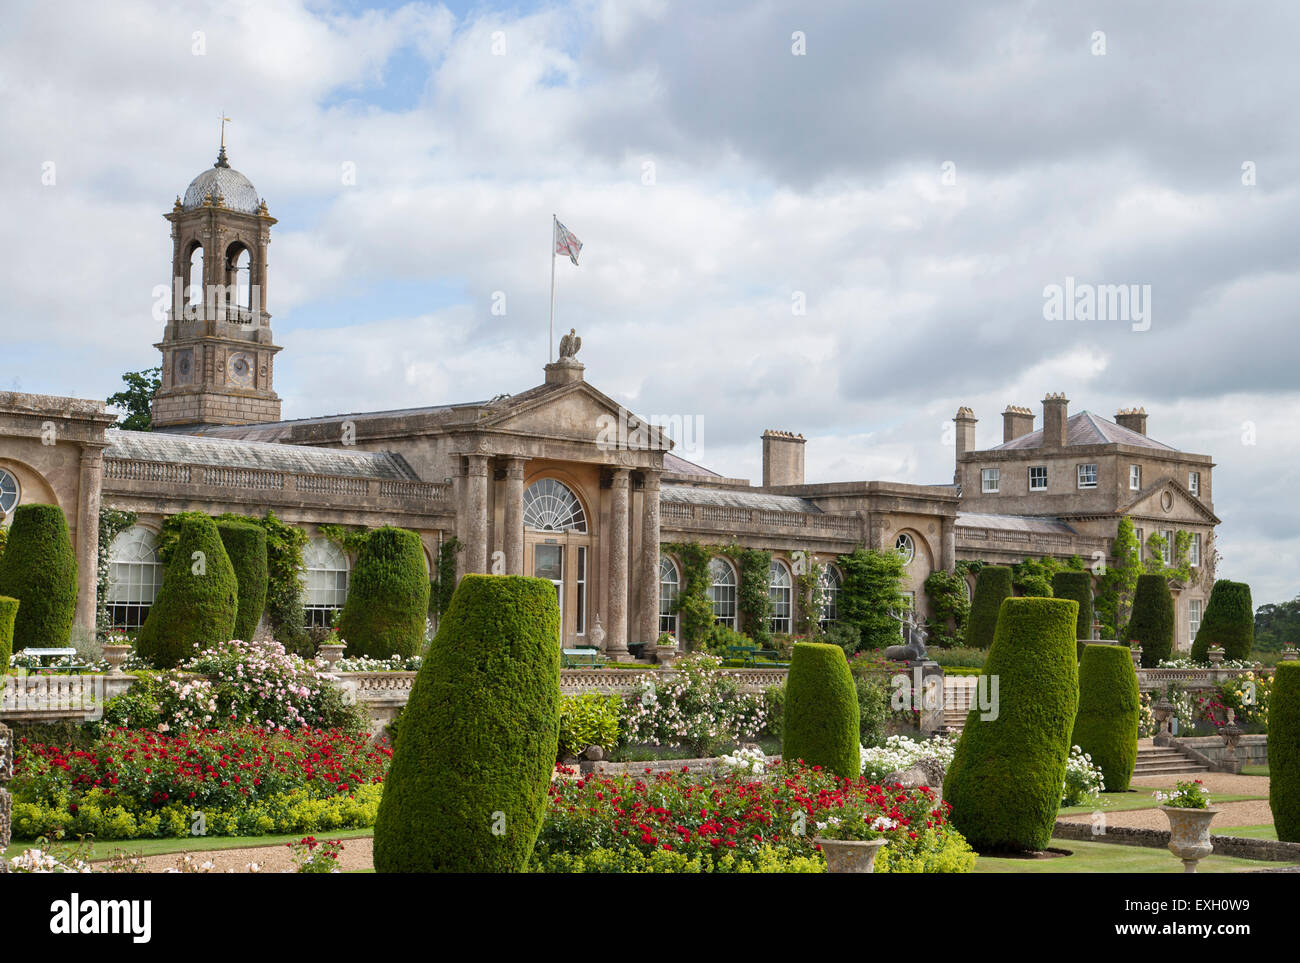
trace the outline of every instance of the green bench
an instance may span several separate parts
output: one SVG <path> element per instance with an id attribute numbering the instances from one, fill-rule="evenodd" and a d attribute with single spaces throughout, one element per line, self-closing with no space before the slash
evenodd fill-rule
<path id="1" fill-rule="evenodd" d="M 562 652 L 562 664 L 564 668 L 591 667 L 601 667 L 604 661 L 598 650 L 594 648 L 564 648 Z"/>
<path id="2" fill-rule="evenodd" d="M 779 656 L 778 651 L 773 649 L 760 649 L 755 646 L 729 645 L 727 649 L 727 661 L 739 661 L 742 665 L 751 666 L 756 665 L 757 658 L 764 658 L 776 663 Z"/>

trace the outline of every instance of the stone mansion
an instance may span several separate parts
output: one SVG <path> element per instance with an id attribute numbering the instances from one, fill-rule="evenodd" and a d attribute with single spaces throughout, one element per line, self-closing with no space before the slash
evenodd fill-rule
<path id="1" fill-rule="evenodd" d="M 1196 631 L 1213 579 L 1215 527 L 1211 457 L 1179 451 L 1148 436 L 1146 412 L 1125 409 L 1110 419 L 1083 410 L 1073 415 L 1063 394 L 1044 398 L 1040 426 L 1028 407 L 1007 407 L 1000 444 L 979 448 L 974 413 L 964 406 L 955 414 L 955 474 L 951 483 L 921 485 L 882 481 L 805 482 L 803 436 L 771 429 L 762 435 L 762 483 L 726 477 L 673 455 L 667 435 L 639 420 L 589 382 L 574 351 L 545 366 L 542 383 L 506 395 L 485 384 L 487 400 L 284 420 L 274 385 L 276 353 L 268 305 L 267 249 L 274 219 L 248 179 L 228 165 L 224 146 L 215 165 L 199 174 L 165 216 L 171 225 L 175 295 L 161 338 L 161 386 L 153 399 L 153 432 L 116 431 L 102 401 L 0 392 L 0 509 L 7 515 L 22 501 L 59 504 L 67 515 L 80 566 L 78 622 L 94 625 L 100 505 L 135 511 L 139 520 L 110 546 L 114 621 L 129 629 L 140 624 L 162 581 L 155 538 L 164 517 L 185 510 L 276 515 L 313 535 L 305 552 L 304 601 L 309 622 L 324 625 L 345 599 L 351 559 L 336 543 L 316 533 L 319 525 L 397 525 L 419 533 L 431 565 L 445 539 L 460 539 L 459 571 L 536 575 L 556 584 L 565 645 L 583 645 L 599 618 L 609 655 L 678 628 L 672 605 L 682 581 L 680 564 L 660 546 L 683 541 L 760 548 L 771 552 L 772 629 L 791 632 L 797 615 L 791 558 L 801 551 L 826 564 L 824 621 L 835 618 L 836 557 L 859 546 L 900 551 L 906 562 L 906 588 L 920 614 L 929 614 L 923 585 L 930 572 L 966 559 L 1006 563 L 1037 556 L 1108 558 L 1119 520 L 1127 515 L 1143 533 L 1189 531 L 1195 577 L 1176 589 L 1176 647 L 1185 648 Z M 739 574 L 721 554 L 710 563 L 714 615 L 735 627 Z M 627 420 L 627 443 L 608 444 L 600 428 L 611 418 Z"/>

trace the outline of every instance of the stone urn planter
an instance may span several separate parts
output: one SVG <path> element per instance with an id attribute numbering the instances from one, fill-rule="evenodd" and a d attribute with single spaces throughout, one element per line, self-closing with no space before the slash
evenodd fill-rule
<path id="1" fill-rule="evenodd" d="M 1195 873 L 1198 861 L 1211 854 L 1213 847 L 1210 837 L 1210 824 L 1220 810 L 1213 807 L 1201 809 L 1161 806 L 1169 820 L 1171 833 L 1169 848 L 1174 855 L 1184 862 L 1184 873 Z"/>
<path id="2" fill-rule="evenodd" d="M 319 646 L 319 654 L 328 664 L 329 670 L 333 670 L 335 666 L 342 657 L 345 649 L 345 644 L 323 644 Z"/>
<path id="3" fill-rule="evenodd" d="M 121 667 L 132 650 L 132 646 L 125 644 L 106 644 L 102 647 L 105 660 L 109 663 L 110 668 L 108 674 L 115 676 L 123 674 Z"/>
<path id="4" fill-rule="evenodd" d="M 828 873 L 873 873 L 875 860 L 880 849 L 888 843 L 886 839 L 858 840 L 844 840 L 815 837 L 821 848 L 826 861 Z"/>
<path id="5" fill-rule="evenodd" d="M 662 666 L 668 666 L 678 655 L 678 649 L 676 645 L 662 645 L 656 644 L 654 647 L 656 662 Z"/>

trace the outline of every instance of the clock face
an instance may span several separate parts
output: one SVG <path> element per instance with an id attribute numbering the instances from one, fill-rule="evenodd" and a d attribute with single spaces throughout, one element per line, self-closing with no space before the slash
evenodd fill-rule
<path id="1" fill-rule="evenodd" d="M 190 349 L 177 352 L 175 360 L 175 383 L 180 384 L 190 384 L 193 376 L 193 354 Z"/>
<path id="2" fill-rule="evenodd" d="M 230 384 L 241 387 L 251 387 L 254 379 L 254 360 L 248 353 L 238 352 L 230 355 L 228 362 L 228 377 Z"/>

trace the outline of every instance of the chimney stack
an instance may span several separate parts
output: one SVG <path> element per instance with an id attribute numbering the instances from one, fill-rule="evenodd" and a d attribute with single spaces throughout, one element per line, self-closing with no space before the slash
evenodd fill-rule
<path id="1" fill-rule="evenodd" d="M 803 485 L 805 476 L 804 450 L 806 442 L 803 436 L 788 432 L 768 429 L 762 435 L 763 487 L 776 486 Z"/>
<path id="2" fill-rule="evenodd" d="M 1115 417 L 1115 422 L 1120 426 L 1143 435 L 1147 435 L 1147 414 L 1144 408 L 1119 409 Z"/>
<path id="3" fill-rule="evenodd" d="M 1033 431 L 1034 416 L 1028 408 L 1009 404 L 1003 413 L 1004 444 Z"/>
<path id="4" fill-rule="evenodd" d="M 969 407 L 961 406 L 954 417 L 955 432 L 956 464 L 954 475 L 954 483 L 961 484 L 960 472 L 961 459 L 964 454 L 975 449 L 976 440 L 975 427 L 977 420 Z"/>
<path id="5" fill-rule="evenodd" d="M 1043 400 L 1043 448 L 1061 448 L 1066 446 L 1067 436 L 1068 400 L 1063 393 L 1048 393 Z"/>

